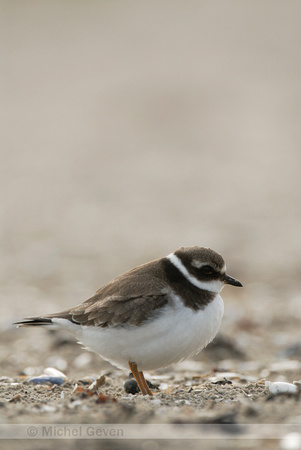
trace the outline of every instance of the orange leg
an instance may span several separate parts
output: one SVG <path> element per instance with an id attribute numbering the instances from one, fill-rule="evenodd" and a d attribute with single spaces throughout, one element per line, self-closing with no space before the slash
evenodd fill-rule
<path id="1" fill-rule="evenodd" d="M 129 367 L 143 395 L 152 395 L 152 394 L 148 386 L 147 387 L 144 385 L 147 385 L 145 380 L 144 377 L 143 373 L 138 371 L 137 364 L 129 361 L 129 363 L 128 361 Z M 142 378 L 141 376 L 142 373 Z"/>
<path id="2" fill-rule="evenodd" d="M 145 379 L 144 375 L 142 371 L 139 372 L 140 378 L 143 384 L 148 395 L 153 395 L 152 392 L 149 387 Z"/>

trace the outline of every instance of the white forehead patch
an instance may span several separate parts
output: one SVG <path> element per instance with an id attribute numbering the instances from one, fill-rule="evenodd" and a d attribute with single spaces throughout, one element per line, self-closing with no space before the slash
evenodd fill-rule
<path id="1" fill-rule="evenodd" d="M 204 262 L 194 259 L 193 261 L 192 259 L 191 265 L 196 268 L 199 269 L 204 266 L 208 265 L 212 265 L 210 263 Z M 226 266 L 225 263 L 220 271 L 221 274 L 225 274 L 226 272 Z"/>
<path id="2" fill-rule="evenodd" d="M 196 268 L 199 269 L 204 266 L 209 264 L 205 263 L 207 262 L 202 262 L 198 260 L 194 259 L 193 261 L 192 259 L 191 265 Z"/>

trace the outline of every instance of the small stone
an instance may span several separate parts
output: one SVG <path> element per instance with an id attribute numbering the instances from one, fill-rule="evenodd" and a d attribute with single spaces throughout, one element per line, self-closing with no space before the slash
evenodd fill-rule
<path id="1" fill-rule="evenodd" d="M 104 385 L 106 381 L 106 379 L 105 375 L 102 375 L 94 381 L 88 388 L 89 390 L 93 392 L 97 391 L 100 387 Z"/>
<path id="2" fill-rule="evenodd" d="M 140 388 L 139 388 L 137 383 L 135 379 L 134 378 L 132 373 L 130 373 L 129 376 L 130 379 L 125 382 L 124 384 L 124 388 L 127 393 L 136 394 L 140 392 Z M 159 390 L 159 388 L 151 383 L 150 381 L 146 380 L 146 382 L 150 389 L 154 389 Z"/>
<path id="3" fill-rule="evenodd" d="M 269 393 L 273 395 L 282 394 L 296 394 L 299 390 L 297 386 L 293 384 L 284 382 L 274 382 L 266 381 L 265 386 Z"/>
<path id="4" fill-rule="evenodd" d="M 45 374 L 49 376 L 56 377 L 61 377 L 65 379 L 67 379 L 67 376 L 59 370 L 55 368 L 51 367 L 49 367 L 44 370 L 43 374 Z"/>
<path id="5" fill-rule="evenodd" d="M 140 390 L 137 383 L 135 379 L 132 378 L 132 379 L 127 380 L 124 384 L 124 388 L 126 392 L 132 394 L 136 394 L 140 392 Z"/>
<path id="6" fill-rule="evenodd" d="M 35 384 L 48 384 L 55 385 L 53 384 L 59 385 L 63 384 L 64 380 L 65 382 L 64 378 L 60 377 L 53 377 L 44 375 L 40 375 L 40 376 L 30 379 L 29 382 Z"/>

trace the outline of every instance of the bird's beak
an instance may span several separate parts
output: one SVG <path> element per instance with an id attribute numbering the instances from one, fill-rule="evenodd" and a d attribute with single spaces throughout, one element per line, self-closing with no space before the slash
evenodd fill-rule
<path id="1" fill-rule="evenodd" d="M 239 281 L 228 275 L 225 275 L 224 278 L 224 283 L 227 284 L 239 287 L 242 287 L 243 286 Z"/>

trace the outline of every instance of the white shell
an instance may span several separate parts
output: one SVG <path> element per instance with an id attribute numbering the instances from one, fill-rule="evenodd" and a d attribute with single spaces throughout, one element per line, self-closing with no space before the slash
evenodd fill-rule
<path id="1" fill-rule="evenodd" d="M 67 379 L 67 376 L 63 373 L 57 369 L 55 368 L 49 367 L 44 369 L 42 377 L 44 375 L 55 377 L 61 377 L 65 379 Z"/>
<path id="2" fill-rule="evenodd" d="M 295 385 L 290 383 L 284 382 L 275 382 L 265 381 L 265 386 L 268 392 L 274 395 L 287 393 L 288 394 L 294 394 L 298 392 L 298 387 Z"/>

